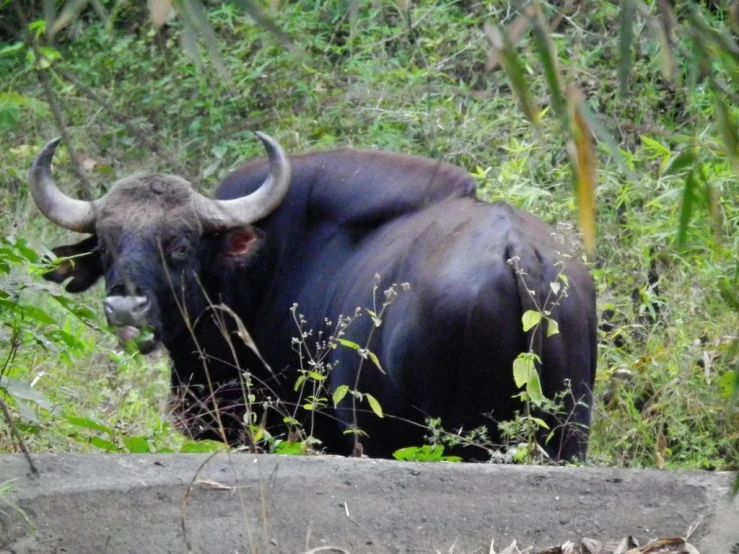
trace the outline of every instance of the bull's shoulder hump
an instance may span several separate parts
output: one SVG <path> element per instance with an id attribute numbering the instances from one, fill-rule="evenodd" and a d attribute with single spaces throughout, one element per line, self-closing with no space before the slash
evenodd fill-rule
<path id="1" fill-rule="evenodd" d="M 291 194 L 294 198 L 301 198 L 311 209 L 322 216 L 344 223 L 367 221 L 377 221 L 410 213 L 450 198 L 476 198 L 476 184 L 471 175 L 463 169 L 448 163 L 421 157 L 384 151 L 345 148 L 338 150 L 290 156 L 293 176 Z M 233 171 L 222 183 L 215 194 L 217 198 L 225 199 L 239 197 L 254 191 L 267 176 L 267 164 L 265 160 L 254 160 Z"/>

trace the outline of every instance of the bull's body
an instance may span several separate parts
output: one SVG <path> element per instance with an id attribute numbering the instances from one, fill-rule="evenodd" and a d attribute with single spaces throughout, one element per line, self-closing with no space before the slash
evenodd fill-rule
<path id="1" fill-rule="evenodd" d="M 398 447 L 423 444 L 424 428 L 402 422 L 403 418 L 422 425 L 426 417 L 439 417 L 448 430 L 470 429 L 510 418 L 522 407 L 513 380 L 512 365 L 516 355 L 529 349 L 529 338 L 522 330 L 521 316 L 534 306 L 508 260 L 517 256 L 527 285 L 542 302 L 558 278 L 561 244 L 555 244 L 551 229 L 535 217 L 502 203 L 491 204 L 476 200 L 474 180 L 462 169 L 425 159 L 370 151 L 343 150 L 292 157 L 293 180 L 289 194 L 279 209 L 255 225 L 265 233 L 264 252 L 254 267 L 232 271 L 208 286 L 210 299 L 220 298 L 241 316 L 265 359 L 282 379 L 274 380 L 264 370 L 255 373 L 276 388 L 283 400 L 296 400 L 293 392 L 299 361 L 290 341 L 300 334 L 290 308 L 295 302 L 314 332 L 325 329 L 324 321 L 353 314 L 357 307 L 370 308 L 383 304 L 383 291 L 393 284 L 409 283 L 409 290 L 401 290 L 374 333 L 372 319 L 365 315 L 350 326 L 345 337 L 376 354 L 385 375 L 370 361 L 362 363 L 358 391 L 374 395 L 389 418 L 379 419 L 361 402 L 358 426 L 370 436 L 362 439 L 365 454 L 388 457 Z M 594 293 L 591 279 L 579 261 L 568 261 L 564 273 L 568 278 L 568 296 L 552 314 L 562 332 L 541 342 L 543 391 L 550 398 L 570 381 L 574 397 L 590 405 L 596 362 L 596 330 Z M 569 439 L 561 442 L 559 433 L 550 445 L 553 455 L 567 457 L 585 453 L 590 408 L 568 402 L 565 409 L 573 411 Z M 250 193 L 262 183 L 268 170 L 265 162 L 254 162 L 232 173 L 219 188 L 215 197 L 230 199 Z M 344 384 L 354 389 L 361 358 L 351 348 L 337 347 L 330 360 L 334 368 L 328 380 L 331 391 Z M 180 348 L 182 336 L 164 342 L 173 353 L 175 378 L 203 383 L 202 365 L 197 356 Z M 326 435 L 352 426 L 349 398 L 336 413 L 342 425 L 323 424 L 319 436 L 333 450 L 341 450 L 347 439 Z M 217 357 L 229 361 L 217 374 L 233 378 L 232 361 L 224 344 L 212 345 Z M 259 365 L 247 349 L 241 349 L 239 364 L 252 370 Z M 375 292 L 376 274 L 382 279 Z"/>
<path id="2" fill-rule="evenodd" d="M 546 447 L 556 459 L 585 455 L 596 364 L 596 323 L 594 285 L 581 261 L 561 255 L 564 247 L 552 238 L 552 229 L 533 216 L 502 203 L 490 204 L 477 200 L 474 181 L 463 169 L 422 158 L 370 151 L 345 150 L 292 157 L 288 164 L 278 144 L 262 135 L 271 162 L 251 162 L 230 175 L 215 193 L 221 204 L 196 195 L 182 179 L 164 176 L 119 181 L 104 198 L 90 205 L 63 197 L 51 179 L 50 161 L 58 141 L 50 143 L 34 163 L 30 178 L 35 201 L 48 218 L 69 229 L 97 234 L 77 245 L 55 249 L 59 255 L 93 253 L 54 271 L 48 278 L 60 282 L 72 277 L 66 288 L 73 292 L 84 290 L 104 274 L 107 286 L 106 311 L 109 322 L 129 338 L 144 328 L 153 329 L 155 338 L 139 346 L 146 353 L 160 340 L 171 354 L 173 389 L 184 399 L 178 410 L 194 437 L 218 437 L 215 419 L 201 414 L 218 406 L 230 441 L 243 437 L 245 392 L 240 382 L 241 370 L 251 372 L 254 385 L 289 406 L 306 398 L 294 390 L 301 362 L 292 339 L 300 335 L 291 307 L 295 304 L 314 334 L 304 339 L 304 348 L 328 337 L 341 316 L 352 316 L 358 307 L 380 309 L 386 289 L 396 283 L 398 295 L 377 326 L 366 313 L 351 324 L 343 338 L 374 352 L 382 369 L 344 344 L 330 351 L 329 394 L 343 385 L 376 398 L 386 416 L 378 419 L 366 401 L 359 402 L 356 423 L 350 393 L 337 410 L 326 408 L 312 430 L 330 452 L 349 452 L 354 436 L 343 433 L 355 425 L 367 435 L 361 438 L 364 454 L 389 457 L 397 448 L 423 444 L 426 417 L 440 418 L 445 429 L 467 431 L 485 424 L 495 442 L 499 437 L 494 421 L 510 420 L 522 407 L 512 374 L 515 356 L 532 348 L 542 359 L 540 370 L 543 393 L 550 398 L 567 389 L 563 429 L 551 418 L 549 424 L 556 432 Z M 533 337 L 522 329 L 522 314 L 549 298 L 553 282 L 568 291 L 551 313 L 561 333 L 543 339 L 543 328 Z M 237 336 L 233 316 L 212 305 L 224 304 L 242 321 L 271 370 Z M 234 200 L 259 190 L 245 203 Z"/>

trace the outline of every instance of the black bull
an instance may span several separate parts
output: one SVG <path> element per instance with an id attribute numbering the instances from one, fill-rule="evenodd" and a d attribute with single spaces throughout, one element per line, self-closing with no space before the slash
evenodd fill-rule
<path id="1" fill-rule="evenodd" d="M 427 159 L 384 152 L 346 149 L 291 157 L 292 175 L 278 205 L 248 224 L 197 225 L 188 220 L 190 212 L 180 210 L 175 218 L 161 175 L 117 185 L 112 189 L 142 191 L 98 206 L 94 222 L 66 227 L 96 233 L 79 244 L 55 249 L 61 257 L 89 253 L 47 275 L 75 292 L 86 289 L 104 275 L 107 289 L 106 314 L 124 340 L 136 336 L 144 324 L 130 314 L 145 313 L 145 326 L 154 330 L 154 337 L 143 341 L 145 352 L 161 341 L 171 355 L 173 392 L 184 397 L 177 410 L 192 436 L 213 438 L 218 434 L 211 416 L 194 417 L 217 406 L 222 412 L 229 441 L 244 439 L 244 400 L 237 367 L 252 372 L 254 382 L 288 405 L 299 400 L 294 388 L 301 362 L 294 339 L 300 335 L 291 306 L 305 317 L 306 345 L 313 345 L 329 320 L 334 329 L 341 316 L 383 304 L 385 290 L 396 284 L 397 297 L 385 311 L 379 328 L 367 314 L 354 320 L 343 337 L 375 353 L 382 369 L 342 344 L 330 351 L 329 391 L 342 385 L 376 397 L 386 417 L 373 415 L 366 401 L 359 402 L 355 423 L 351 395 L 316 421 L 318 437 L 329 452 L 348 452 L 354 437 L 342 432 L 356 424 L 365 433 L 360 440 L 366 455 L 388 457 L 398 448 L 423 444 L 425 418 L 440 418 L 444 428 L 456 432 L 486 426 L 493 441 L 501 439 L 495 422 L 510 419 L 522 408 L 512 370 L 515 357 L 533 347 L 543 362 L 538 367 L 544 395 L 550 398 L 565 390 L 563 420 L 546 419 L 555 432 L 545 447 L 555 459 L 585 456 L 597 359 L 595 294 L 592 279 L 581 261 L 563 254 L 566 248 L 553 237 L 553 229 L 534 216 L 503 203 L 490 204 L 477 199 L 474 179 L 461 168 Z M 256 191 L 274 169 L 270 161 L 252 161 L 229 175 L 216 191 L 216 199 L 237 199 Z M 522 330 L 522 314 L 548 297 L 561 300 L 551 313 L 561 332 L 548 338 L 541 328 L 534 337 Z M 225 304 L 242 320 L 270 371 L 235 334 L 234 317 L 212 305 Z M 143 201 L 152 190 L 164 200 L 161 211 L 144 216 Z M 33 165 L 39 176 L 51 158 L 47 148 Z M 567 295 L 549 294 L 555 282 Z"/>

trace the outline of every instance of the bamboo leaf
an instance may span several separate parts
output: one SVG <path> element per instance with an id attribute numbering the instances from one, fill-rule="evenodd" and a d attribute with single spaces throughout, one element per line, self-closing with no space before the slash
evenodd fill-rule
<path id="1" fill-rule="evenodd" d="M 673 175 L 679 173 L 684 169 L 692 167 L 697 159 L 693 149 L 689 149 L 683 151 L 669 161 L 662 174 L 663 177 Z"/>
<path id="2" fill-rule="evenodd" d="M 31 402 L 37 405 L 41 408 L 56 415 L 60 414 L 58 407 L 47 397 L 41 392 L 36 389 L 29 384 L 23 382 L 6 376 L 0 376 L 0 389 L 3 389 L 17 401 L 19 399 Z"/>
<path id="3" fill-rule="evenodd" d="M 256 3 L 252 0 L 232 0 L 228 3 L 241 6 L 248 15 L 256 22 L 277 38 L 281 44 L 289 50 L 294 51 L 295 46 L 291 38 L 276 24 L 266 15 L 262 11 Z"/>
<path id="4" fill-rule="evenodd" d="M 525 79 L 526 69 L 517 54 L 514 47 L 503 28 L 486 22 L 484 26 L 484 32 L 492 48 L 498 55 L 514 92 L 525 116 L 532 124 L 537 132 L 540 132 L 539 112 L 531 96 L 528 85 Z"/>
<path id="5" fill-rule="evenodd" d="M 739 173 L 739 137 L 737 133 L 737 127 L 736 123 L 733 119 L 730 111 L 724 101 L 720 92 L 713 79 L 710 79 L 715 104 L 717 120 L 718 125 L 721 131 L 727 155 L 735 170 Z"/>
<path id="6" fill-rule="evenodd" d="M 83 428 L 104 433 L 112 437 L 115 434 L 113 429 L 91 419 L 87 418 L 72 416 L 66 416 L 65 419 L 71 424 Z"/>
<path id="7" fill-rule="evenodd" d="M 552 101 L 552 106 L 556 114 L 560 119 L 562 128 L 566 130 L 569 126 L 569 115 L 566 107 L 566 103 L 562 89 L 562 79 L 557 64 L 556 52 L 550 36 L 549 28 L 539 5 L 537 3 L 534 14 L 534 44 L 545 71 L 545 75 Z"/>
<path id="8" fill-rule="evenodd" d="M 659 21 L 659 25 L 655 25 L 657 32 L 657 38 L 661 48 L 662 68 L 662 72 L 665 79 L 677 87 L 681 86 L 680 72 L 673 54 L 672 33 L 672 29 L 677 25 L 677 19 L 671 6 L 669 0 L 658 0 L 658 4 L 661 14 Z"/>
<path id="9" fill-rule="evenodd" d="M 694 167 L 687 175 L 683 192 L 677 238 L 677 247 L 679 251 L 684 248 L 687 235 L 687 229 L 691 218 L 696 191 L 698 184 L 696 176 L 696 170 Z"/>
<path id="10" fill-rule="evenodd" d="M 632 61 L 632 45 L 634 37 L 634 7 L 631 0 L 621 0 L 620 5 L 620 30 L 619 45 L 620 55 L 618 68 L 619 86 L 619 93 L 622 98 L 626 97 L 628 90 L 628 84 L 631 71 Z"/>
<path id="11" fill-rule="evenodd" d="M 11 396 L 21 418 L 26 421 L 37 425 L 41 423 L 40 419 L 36 415 L 33 409 L 26 405 L 24 401 L 17 397 L 11 395 Z"/>
<path id="12" fill-rule="evenodd" d="M 629 168 L 618 144 L 610 133 L 601 122 L 599 118 L 591 110 L 587 102 L 581 101 L 579 104 L 580 115 L 584 118 L 588 125 L 599 141 L 605 144 L 607 150 L 612 157 L 628 178 L 634 181 L 638 180 L 637 175 Z"/>
<path id="13" fill-rule="evenodd" d="M 224 63 L 219 50 L 215 33 L 208 19 L 207 14 L 200 0 L 178 0 L 175 5 L 183 19 L 189 21 L 193 29 L 199 30 L 202 37 L 205 42 L 211 61 L 214 65 L 219 76 L 229 84 L 231 81 L 230 74 Z"/>
<path id="14" fill-rule="evenodd" d="M 58 32 L 74 20 L 85 7 L 89 0 L 69 0 L 64 6 L 60 14 L 50 27 L 46 27 L 49 29 L 49 35 L 52 37 Z"/>
<path id="15" fill-rule="evenodd" d="M 596 227 L 595 218 L 596 159 L 590 130 L 582 113 L 581 107 L 584 103 L 580 92 L 573 88 L 570 94 L 570 100 L 573 110 L 573 126 L 572 131 L 573 137 L 570 157 L 575 168 L 578 205 L 580 223 L 583 234 L 586 256 L 593 261 L 595 257 Z"/>

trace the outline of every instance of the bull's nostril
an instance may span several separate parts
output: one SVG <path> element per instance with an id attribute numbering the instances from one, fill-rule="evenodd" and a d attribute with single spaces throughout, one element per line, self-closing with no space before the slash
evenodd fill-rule
<path id="1" fill-rule="evenodd" d="M 141 314 L 149 310 L 150 304 L 150 299 L 146 296 L 138 296 L 133 298 L 134 304 L 133 309 L 137 314 Z"/>
<path id="2" fill-rule="evenodd" d="M 151 305 L 150 299 L 146 296 L 125 296 L 113 295 L 107 297 L 104 302 L 104 308 L 106 316 L 110 325 L 119 326 L 130 326 L 140 328 L 146 324 L 146 315 Z"/>

